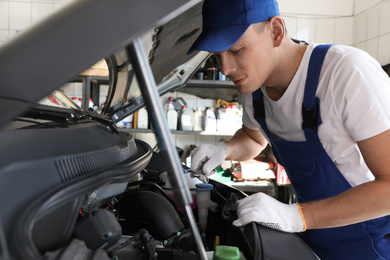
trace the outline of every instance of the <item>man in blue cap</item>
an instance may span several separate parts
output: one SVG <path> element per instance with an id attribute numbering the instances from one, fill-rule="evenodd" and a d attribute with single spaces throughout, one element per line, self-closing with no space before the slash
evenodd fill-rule
<path id="1" fill-rule="evenodd" d="M 390 168 L 387 164 L 390 153 L 390 80 L 377 61 L 361 50 L 341 45 L 296 44 L 288 37 L 275 0 L 205 0 L 203 7 L 203 31 L 188 52 L 202 50 L 214 53 L 220 65 L 222 73 L 226 75 L 234 82 L 244 101 L 243 127 L 230 139 L 220 143 L 199 146 L 194 152 L 192 158 L 192 167 L 206 176 L 214 173 L 214 168 L 226 160 L 242 161 L 254 158 L 270 143 L 276 159 L 286 169 L 298 203 L 286 205 L 263 193 L 257 193 L 238 202 L 238 219 L 232 223 L 238 227 L 254 222 L 287 232 L 299 233 L 321 259 L 390 259 Z"/>

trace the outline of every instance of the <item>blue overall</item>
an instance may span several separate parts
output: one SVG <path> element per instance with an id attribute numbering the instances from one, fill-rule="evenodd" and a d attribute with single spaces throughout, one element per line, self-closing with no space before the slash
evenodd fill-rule
<path id="1" fill-rule="evenodd" d="M 318 126 L 322 123 L 319 110 L 319 99 L 315 96 L 323 60 L 330 45 L 318 45 L 313 51 L 310 60 L 302 107 L 302 114 L 303 120 L 302 127 L 307 141 L 299 142 L 289 142 L 275 139 L 269 131 L 266 124 L 263 94 L 260 89 L 252 94 L 255 118 L 259 123 L 271 142 L 273 152 L 278 162 L 284 166 L 290 180 L 298 202 L 301 203 L 328 198 L 339 194 L 351 188 L 350 184 L 346 180 L 335 165 L 323 147 L 317 134 Z M 340 259 L 345 260 L 351 259 L 355 260 L 360 259 L 368 260 L 375 259 L 390 259 L 390 216 L 384 217 L 351 225 L 336 228 L 307 230 L 300 235 L 312 249 L 321 259 L 332 260 Z"/>

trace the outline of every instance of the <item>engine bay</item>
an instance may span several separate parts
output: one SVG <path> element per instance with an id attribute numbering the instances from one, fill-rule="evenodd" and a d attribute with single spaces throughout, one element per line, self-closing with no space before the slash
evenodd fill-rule
<path id="1" fill-rule="evenodd" d="M 102 200 L 97 203 L 91 203 L 91 198 L 96 198 L 97 192 L 88 195 L 88 199 L 81 204 L 76 223 L 72 232 L 71 241 L 66 246 L 53 251 L 44 252 L 45 259 L 72 259 L 80 256 L 80 252 L 85 252 L 85 259 L 200 259 L 186 215 L 175 200 L 171 190 L 165 187 L 167 181 L 164 177 L 164 171 L 156 171 L 156 162 L 152 159 L 148 166 L 130 180 L 127 185 L 125 191 L 118 195 Z M 194 215 L 201 233 L 202 242 L 207 252 L 209 259 L 213 259 L 213 255 L 220 247 L 231 249 L 241 259 L 289 259 L 291 255 L 296 255 L 300 259 L 317 259 L 305 243 L 296 235 L 269 229 L 253 223 L 242 228 L 237 228 L 231 224 L 236 217 L 236 201 L 247 195 L 242 192 L 211 179 L 208 185 L 196 185 L 197 190 L 192 190 L 195 198 L 192 205 Z M 206 194 L 206 200 L 201 202 L 201 196 Z M 151 158 L 159 157 L 155 152 Z"/>

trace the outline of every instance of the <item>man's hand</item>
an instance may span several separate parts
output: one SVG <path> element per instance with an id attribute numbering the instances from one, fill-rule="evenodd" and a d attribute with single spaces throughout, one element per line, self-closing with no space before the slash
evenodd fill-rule
<path id="1" fill-rule="evenodd" d="M 247 197 L 239 201 L 237 211 L 238 219 L 233 222 L 233 225 L 238 226 L 243 226 L 251 222 L 256 222 L 267 227 L 291 233 L 305 231 L 306 227 L 304 218 L 299 204 L 290 204 L 290 205 L 282 203 L 271 197 L 263 193 L 257 193 Z"/>
<path id="2" fill-rule="evenodd" d="M 216 172 L 214 168 L 222 164 L 229 152 L 229 147 L 224 143 L 216 143 L 212 145 L 201 145 L 195 149 L 191 157 L 191 169 L 196 172 L 200 175 L 199 179 L 204 182 L 207 182 L 207 176 L 208 176 Z"/>

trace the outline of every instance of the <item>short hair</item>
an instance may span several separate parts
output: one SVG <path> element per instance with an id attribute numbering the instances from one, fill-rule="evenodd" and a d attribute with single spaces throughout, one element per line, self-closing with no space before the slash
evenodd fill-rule
<path id="1" fill-rule="evenodd" d="M 260 22 L 252 24 L 255 31 L 255 32 L 260 33 L 264 32 L 265 29 L 267 24 L 270 21 L 262 21 L 264 22 Z"/>
<path id="2" fill-rule="evenodd" d="M 265 29 L 267 24 L 270 21 L 268 20 L 266 21 L 260 22 L 252 24 L 254 29 L 257 33 L 261 33 L 264 32 Z M 285 33 L 287 36 L 287 29 L 284 19 L 282 19 L 283 24 L 285 29 Z"/>

